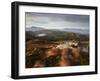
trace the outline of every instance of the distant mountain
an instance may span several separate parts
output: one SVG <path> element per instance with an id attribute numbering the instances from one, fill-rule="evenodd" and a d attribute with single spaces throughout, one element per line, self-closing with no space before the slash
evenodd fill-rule
<path id="1" fill-rule="evenodd" d="M 32 32 L 36 31 L 40 31 L 45 29 L 40 27 L 35 27 L 34 26 L 24 29 L 27 31 L 34 31 Z"/>
<path id="2" fill-rule="evenodd" d="M 28 40 L 33 39 L 46 40 L 64 40 L 75 39 L 84 40 L 88 40 L 89 39 L 89 35 L 86 33 L 87 31 L 78 30 L 74 29 L 66 29 L 68 28 L 60 30 L 58 29 L 46 29 L 38 27 L 32 27 L 30 28 L 26 28 L 26 39 Z"/>
<path id="3" fill-rule="evenodd" d="M 61 31 L 73 32 L 83 34 L 89 34 L 89 30 L 85 29 L 71 29 L 65 28 Z"/>

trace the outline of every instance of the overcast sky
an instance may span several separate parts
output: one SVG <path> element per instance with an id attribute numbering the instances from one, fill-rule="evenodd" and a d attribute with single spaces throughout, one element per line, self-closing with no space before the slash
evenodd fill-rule
<path id="1" fill-rule="evenodd" d="M 25 14 L 26 18 L 26 28 L 32 27 L 32 26 L 44 28 L 49 29 L 62 29 L 66 28 L 75 29 L 82 29 L 89 30 L 89 16 L 87 15 L 77 15 L 65 14 L 61 14 L 47 13 L 38 13 L 30 12 L 26 12 L 26 16 Z"/>

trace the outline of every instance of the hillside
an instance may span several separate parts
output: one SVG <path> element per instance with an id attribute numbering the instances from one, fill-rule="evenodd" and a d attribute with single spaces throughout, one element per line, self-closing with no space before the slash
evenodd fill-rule
<path id="1" fill-rule="evenodd" d="M 36 27 L 33 27 L 29 29 L 26 29 L 26 40 L 31 39 L 35 39 L 46 40 L 50 40 L 48 41 L 52 40 L 56 40 L 54 41 L 59 40 L 70 40 L 74 39 L 81 40 L 88 40 L 89 38 L 90 37 L 86 34 L 83 34 L 75 32 L 64 31 L 60 30 L 56 30 L 52 29 L 54 30 L 49 29 L 45 29 Z"/>

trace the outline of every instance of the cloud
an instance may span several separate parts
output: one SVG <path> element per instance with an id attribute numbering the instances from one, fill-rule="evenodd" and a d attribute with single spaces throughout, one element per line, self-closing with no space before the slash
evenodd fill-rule
<path id="1" fill-rule="evenodd" d="M 89 29 L 89 16 L 87 15 L 78 15 L 64 14 L 60 14 L 46 13 L 38 13 L 30 12 L 26 12 L 26 27 L 30 27 L 34 26 L 39 27 L 50 29 L 60 29 L 64 28 L 62 29 L 67 28 L 74 28 L 79 29 L 77 28 L 82 29 Z"/>

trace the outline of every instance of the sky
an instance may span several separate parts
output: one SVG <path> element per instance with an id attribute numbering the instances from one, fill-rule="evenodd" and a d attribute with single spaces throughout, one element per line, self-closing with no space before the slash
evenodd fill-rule
<path id="1" fill-rule="evenodd" d="M 89 15 L 80 15 L 74 14 L 76 15 L 72 14 L 62 14 L 48 13 L 41 13 L 29 12 L 25 12 L 25 14 L 26 22 L 25 20 L 26 28 L 29 28 L 33 26 L 34 27 L 39 27 L 47 29 L 64 29 L 66 28 L 69 29 L 67 28 L 72 29 L 78 29 L 89 30 Z"/>

